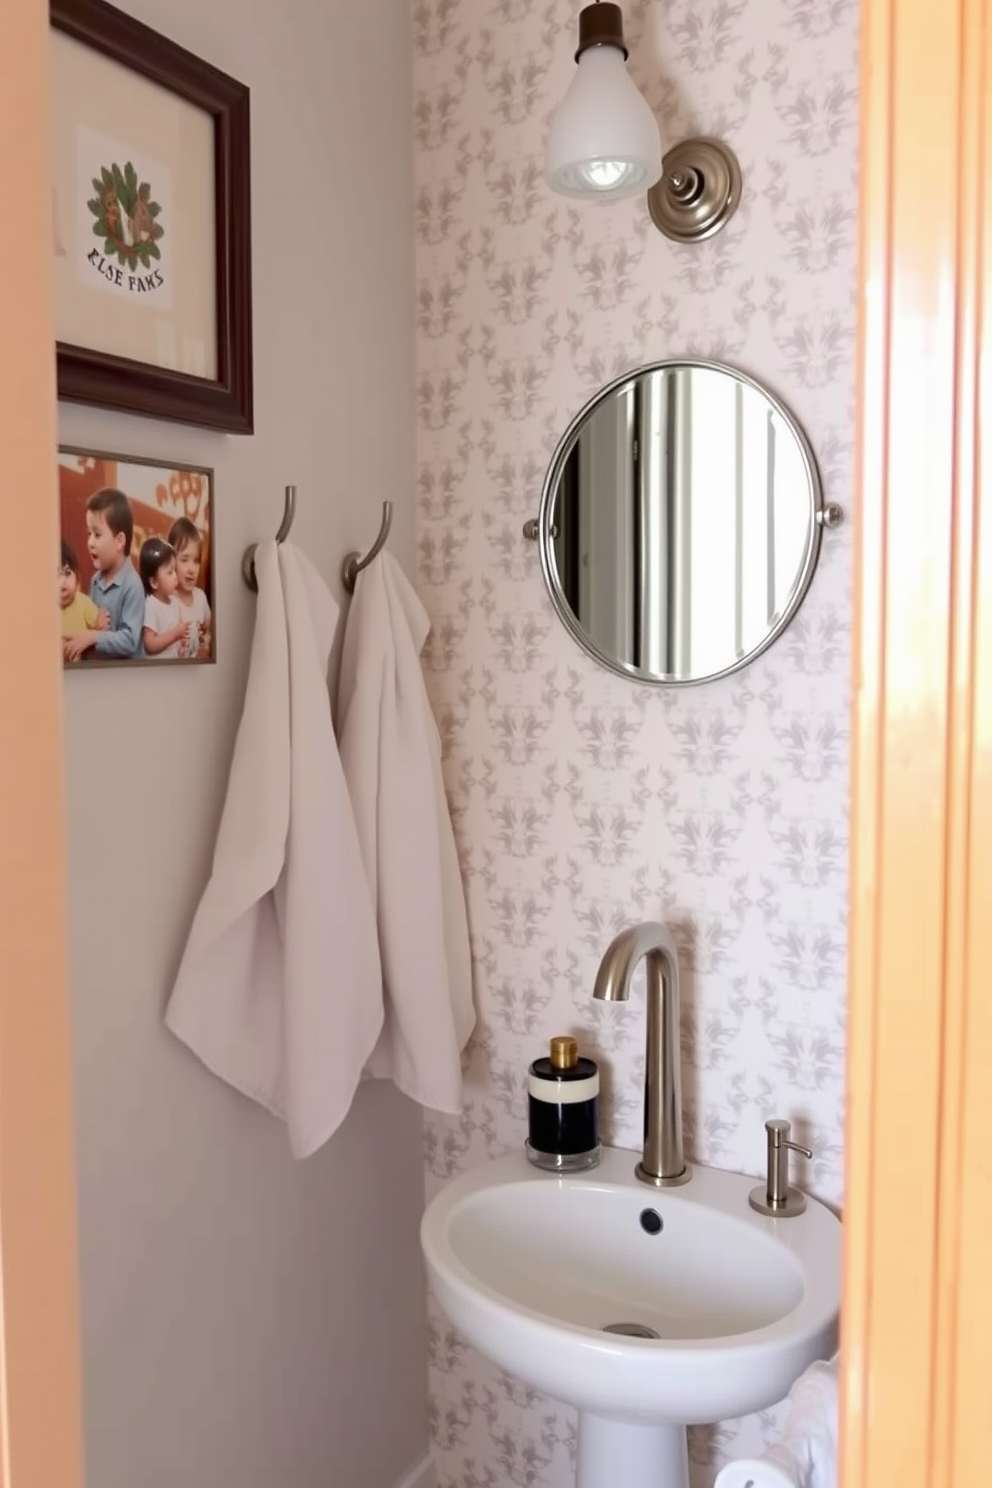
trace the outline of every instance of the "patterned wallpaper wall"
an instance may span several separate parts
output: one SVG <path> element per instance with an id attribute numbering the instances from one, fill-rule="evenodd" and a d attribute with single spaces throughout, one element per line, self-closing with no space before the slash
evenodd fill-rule
<path id="1" fill-rule="evenodd" d="M 449 1175 L 520 1145 L 525 1133 L 525 1069 L 550 1034 L 571 1031 L 603 1062 L 605 1139 L 634 1150 L 640 1143 L 644 1000 L 620 1007 L 590 1000 L 595 967 L 612 934 L 635 919 L 662 918 L 676 930 L 683 968 L 683 1063 L 689 1155 L 703 1162 L 760 1173 L 766 1116 L 789 1116 L 817 1156 L 803 1180 L 828 1201 L 841 1198 L 850 629 L 850 528 L 826 536 L 811 593 L 785 637 L 745 672 L 696 690 L 639 688 L 595 666 L 556 623 L 522 521 L 536 514 L 543 474 L 559 434 L 592 391 L 627 367 L 660 357 L 690 353 L 739 365 L 782 397 L 805 427 L 818 457 L 827 497 L 851 508 L 858 6 L 855 0 L 626 0 L 631 67 L 672 142 L 694 132 L 724 136 L 744 167 L 745 199 L 730 228 L 707 245 L 677 247 L 652 229 L 644 202 L 572 204 L 549 194 L 540 174 L 547 121 L 572 72 L 577 0 L 414 0 L 419 450 L 419 584 L 434 627 L 424 662 L 445 745 L 446 774 L 468 888 L 479 1012 L 463 1119 L 430 1118 L 427 1130 L 428 1193 Z M 434 1313 L 430 1363 L 434 1444 L 441 1488 L 569 1488 L 575 1437 L 572 1414 L 486 1364 Z M 775 1413 L 692 1433 L 694 1483 L 709 1486 L 723 1457 L 752 1451 L 775 1430 Z"/>

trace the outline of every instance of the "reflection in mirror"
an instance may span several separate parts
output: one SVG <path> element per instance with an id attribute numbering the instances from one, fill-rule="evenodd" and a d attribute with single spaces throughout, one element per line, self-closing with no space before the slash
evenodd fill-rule
<path id="1" fill-rule="evenodd" d="M 542 562 L 555 606 L 577 639 L 610 667 L 649 682 L 696 682 L 738 668 L 772 641 L 794 612 L 807 587 L 819 546 L 820 491 L 812 456 L 804 437 L 784 408 L 748 378 L 715 364 L 682 362 L 655 365 L 620 380 L 595 398 L 569 430 L 558 449 L 546 483 L 539 526 Z"/>

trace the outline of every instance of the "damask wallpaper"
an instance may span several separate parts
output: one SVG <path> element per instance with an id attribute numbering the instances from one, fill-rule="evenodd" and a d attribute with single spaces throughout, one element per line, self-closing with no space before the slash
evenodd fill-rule
<path id="1" fill-rule="evenodd" d="M 626 0 L 630 65 L 671 143 L 694 132 L 721 135 L 736 149 L 744 172 L 744 202 L 728 229 L 708 244 L 676 247 L 652 228 L 644 201 L 586 205 L 553 197 L 541 176 L 546 125 L 571 76 L 578 0 L 414 0 L 418 355 L 419 587 L 434 624 L 424 663 L 445 747 L 445 770 L 469 897 L 479 1024 L 469 1052 L 465 1115 L 427 1121 L 428 1194 L 450 1175 L 522 1144 L 527 1065 L 552 1033 L 571 1032 L 602 1062 L 604 1139 L 632 1150 L 640 1145 L 644 999 L 620 1007 L 590 1000 L 595 966 L 615 931 L 637 919 L 662 918 L 676 930 L 683 973 L 683 1061 L 688 1151 L 696 1160 L 757 1174 L 763 1169 L 765 1117 L 787 1116 L 816 1155 L 800 1180 L 832 1203 L 841 1199 L 851 610 L 849 526 L 826 535 L 811 593 L 784 638 L 742 674 L 678 692 L 638 687 L 597 667 L 555 621 L 523 522 L 536 514 L 543 475 L 558 436 L 591 392 L 625 368 L 668 355 L 693 354 L 738 365 L 783 397 L 813 442 L 827 497 L 850 511 L 852 470 L 858 9 L 856 0 Z M 433 1439 L 440 1488 L 568 1488 L 575 1442 L 572 1413 L 487 1365 L 433 1313 L 430 1358 Z M 708 1488 L 723 1458 L 748 1453 L 773 1435 L 780 1413 L 692 1432 L 694 1488 Z"/>

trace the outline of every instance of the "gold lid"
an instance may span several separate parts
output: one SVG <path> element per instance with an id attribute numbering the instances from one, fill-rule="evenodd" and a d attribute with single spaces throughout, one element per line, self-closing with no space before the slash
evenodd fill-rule
<path id="1" fill-rule="evenodd" d="M 550 1038 L 550 1061 L 553 1068 L 559 1070 L 569 1070 L 574 1068 L 578 1061 L 578 1047 L 577 1040 L 569 1035 Z"/>

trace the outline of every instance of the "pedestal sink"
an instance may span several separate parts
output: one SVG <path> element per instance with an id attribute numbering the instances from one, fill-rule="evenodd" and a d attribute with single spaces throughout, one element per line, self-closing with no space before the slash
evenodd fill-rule
<path id="1" fill-rule="evenodd" d="M 696 1166 L 686 1187 L 651 1189 L 634 1178 L 636 1154 L 605 1148 L 600 1166 L 589 1173 L 561 1176 L 538 1173 L 520 1152 L 451 1181 L 431 1202 L 422 1221 L 421 1238 L 431 1286 L 438 1302 L 464 1337 L 492 1361 L 547 1394 L 579 1408 L 580 1418 L 576 1488 L 686 1488 L 688 1484 L 685 1426 L 741 1416 L 780 1401 L 806 1365 L 835 1351 L 840 1294 L 841 1223 L 814 1199 L 799 1217 L 766 1218 L 748 1207 L 753 1178 Z"/>

